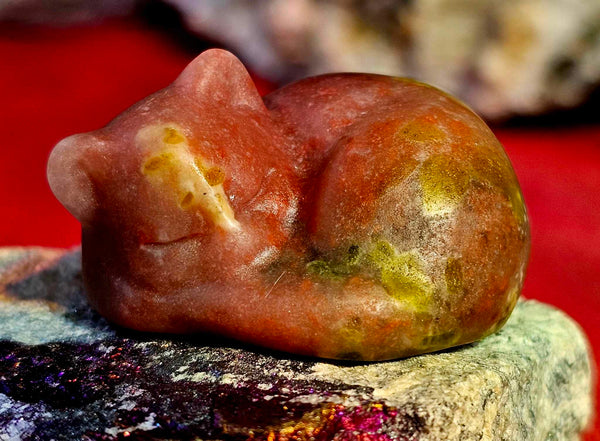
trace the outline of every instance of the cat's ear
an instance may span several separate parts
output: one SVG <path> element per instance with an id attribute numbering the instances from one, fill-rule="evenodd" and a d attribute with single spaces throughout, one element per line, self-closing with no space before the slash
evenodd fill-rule
<path id="1" fill-rule="evenodd" d="M 59 142 L 54 148 L 48 160 L 47 169 L 47 178 L 52 191 L 58 200 L 64 205 L 67 210 L 83 224 L 88 223 L 93 217 L 98 206 L 93 183 L 90 177 L 89 168 L 90 156 L 95 156 L 98 145 L 97 139 L 93 135 L 84 133 L 68 137 Z"/>
<path id="2" fill-rule="evenodd" d="M 221 49 L 212 49 L 204 52 L 194 59 L 184 70 L 175 82 L 176 87 L 186 88 L 188 93 L 192 93 L 199 100 L 231 107 L 246 106 L 262 111 L 266 110 L 264 103 L 250 75 L 239 59 L 229 52 Z"/>

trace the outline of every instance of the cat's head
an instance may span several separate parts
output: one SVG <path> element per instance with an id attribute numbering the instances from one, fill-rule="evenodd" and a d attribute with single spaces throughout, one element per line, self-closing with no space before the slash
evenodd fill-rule
<path id="1" fill-rule="evenodd" d="M 159 264 L 173 262 L 190 270 L 214 262 L 242 263 L 251 259 L 253 255 L 285 236 L 282 220 L 295 202 L 294 185 L 289 182 L 291 172 L 280 149 L 281 140 L 249 74 L 236 57 L 222 50 L 210 50 L 197 57 L 171 85 L 135 105 L 104 128 L 96 131 L 72 136 L 61 141 L 52 152 L 48 165 L 48 179 L 55 196 L 82 223 L 84 246 L 105 254 L 125 254 L 119 263 L 145 274 Z M 271 240 L 264 231 L 270 232 Z"/>

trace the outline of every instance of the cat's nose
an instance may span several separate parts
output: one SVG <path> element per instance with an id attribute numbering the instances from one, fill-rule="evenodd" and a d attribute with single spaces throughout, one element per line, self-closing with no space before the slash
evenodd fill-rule
<path id="1" fill-rule="evenodd" d="M 47 175 L 50 188 L 58 200 L 66 207 L 68 211 L 84 225 L 92 220 L 97 204 L 94 194 L 93 186 L 85 166 L 85 157 L 87 152 L 96 143 L 92 135 L 81 134 L 65 138 L 56 145 L 50 155 L 47 166 Z"/>

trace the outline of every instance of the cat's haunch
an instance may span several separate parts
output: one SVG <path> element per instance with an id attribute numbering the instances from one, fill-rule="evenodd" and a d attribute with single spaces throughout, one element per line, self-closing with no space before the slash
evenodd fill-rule
<path id="1" fill-rule="evenodd" d="M 381 360 L 434 351 L 477 340 L 499 329 L 510 315 L 521 290 L 529 249 L 529 226 L 518 182 L 503 148 L 483 121 L 458 101 L 432 87 L 409 80 L 369 74 L 333 74 L 306 79 L 279 89 L 262 99 L 244 67 L 231 53 L 213 49 L 198 56 L 173 84 L 138 103 L 100 130 L 67 138 L 55 147 L 48 164 L 48 180 L 57 198 L 82 224 L 83 277 L 90 303 L 111 322 L 139 330 L 178 333 L 210 332 L 273 349 L 326 358 Z"/>

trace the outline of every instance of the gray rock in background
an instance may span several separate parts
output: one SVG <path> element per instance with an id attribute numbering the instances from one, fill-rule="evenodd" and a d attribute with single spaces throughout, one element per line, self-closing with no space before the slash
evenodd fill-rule
<path id="1" fill-rule="evenodd" d="M 120 16 L 131 14 L 138 3 L 142 0 L 18 0 L 0 0 L 0 21 L 20 21 L 28 23 L 64 25 L 94 21 L 105 17 Z"/>
<path id="2" fill-rule="evenodd" d="M 307 359 L 240 346 L 232 342 L 204 336 L 176 337 L 135 333 L 112 327 L 90 309 L 83 294 L 79 253 L 65 254 L 57 249 L 0 249 L 0 440 L 27 439 L 71 439 L 106 440 L 122 439 L 285 440 L 289 439 L 342 440 L 577 440 L 591 416 L 591 371 L 588 345 L 579 327 L 561 311 L 534 301 L 520 302 L 503 330 L 481 342 L 452 350 L 385 363 L 343 364 Z"/>
<path id="3" fill-rule="evenodd" d="M 487 0 L 385 0 L 376 2 L 365 0 L 268 0 L 257 2 L 250 0 L 164 0 L 179 9 L 191 30 L 219 41 L 234 49 L 252 67 L 264 76 L 283 82 L 306 76 L 335 71 L 354 71 L 413 77 L 451 92 L 464 100 L 487 118 L 496 119 L 514 115 L 536 114 L 556 108 L 574 106 L 582 102 L 590 91 L 600 84 L 600 2 L 596 0 L 517 0 L 509 1 Z"/>

